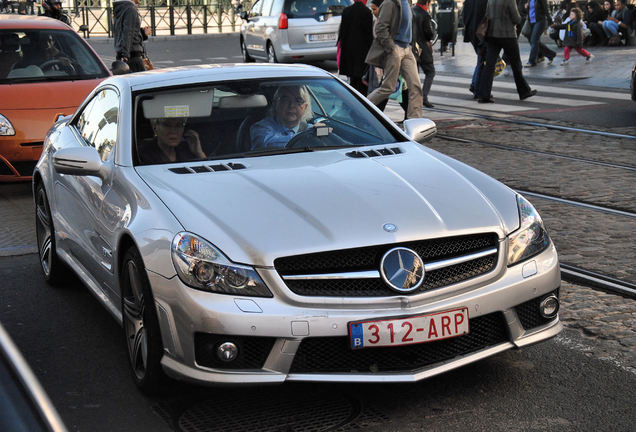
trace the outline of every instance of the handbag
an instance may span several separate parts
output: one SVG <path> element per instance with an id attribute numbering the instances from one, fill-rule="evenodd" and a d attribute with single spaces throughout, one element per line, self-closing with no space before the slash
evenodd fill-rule
<path id="1" fill-rule="evenodd" d="M 336 59 L 337 67 L 340 68 L 341 58 L 341 54 L 342 50 L 341 49 L 341 44 L 339 40 L 337 43 L 337 50 Z"/>
<path id="2" fill-rule="evenodd" d="M 152 62 L 146 54 L 144 52 L 143 61 L 145 69 L 146 70 L 153 70 L 154 68 L 154 66 Z"/>
<path id="3" fill-rule="evenodd" d="M 477 26 L 475 33 L 476 37 L 481 41 L 485 39 L 487 32 L 488 28 L 488 24 L 489 24 L 487 15 L 484 15 L 484 16 L 480 22 Z"/>
<path id="4" fill-rule="evenodd" d="M 529 19 L 526 19 L 523 26 L 521 30 L 521 34 L 528 39 L 530 39 L 532 34 L 532 28 Z"/>

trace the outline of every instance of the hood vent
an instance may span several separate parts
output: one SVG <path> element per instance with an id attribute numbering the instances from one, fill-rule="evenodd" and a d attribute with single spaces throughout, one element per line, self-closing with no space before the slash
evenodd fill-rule
<path id="1" fill-rule="evenodd" d="M 222 171 L 228 171 L 244 169 L 246 168 L 243 164 L 237 163 L 228 163 L 226 164 L 202 165 L 181 167 L 177 168 L 170 168 L 170 172 L 171 171 L 178 174 L 185 174 L 204 173 Z"/>
<path id="2" fill-rule="evenodd" d="M 376 149 L 372 149 L 360 151 L 356 150 L 345 154 L 347 156 L 353 158 L 366 158 L 383 156 L 394 155 L 403 153 L 399 147 L 388 148 L 384 148 Z"/>

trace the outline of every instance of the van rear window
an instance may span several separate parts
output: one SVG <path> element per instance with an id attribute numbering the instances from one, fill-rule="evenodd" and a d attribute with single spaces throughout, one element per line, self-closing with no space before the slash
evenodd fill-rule
<path id="1" fill-rule="evenodd" d="M 323 15 L 328 15 L 337 16 L 341 15 L 344 8 L 352 4 L 353 0 L 285 0 L 284 8 L 283 12 L 290 18 L 311 18 Z"/>

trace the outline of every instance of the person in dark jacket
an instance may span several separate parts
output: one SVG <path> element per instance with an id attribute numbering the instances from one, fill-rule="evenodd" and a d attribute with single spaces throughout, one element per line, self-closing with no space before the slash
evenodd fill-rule
<path id="1" fill-rule="evenodd" d="M 432 41 L 434 37 L 434 31 L 431 22 L 432 19 L 429 13 L 430 0 L 418 0 L 416 4 L 413 8 L 413 47 L 416 55 L 416 59 L 425 76 L 422 86 L 423 105 L 428 108 L 434 108 L 433 104 L 429 102 L 428 97 L 435 74 L 435 70 L 433 56 Z"/>
<path id="2" fill-rule="evenodd" d="M 527 67 L 532 67 L 537 65 L 540 50 L 544 51 L 551 62 L 556 53 L 543 44 L 542 46 L 540 39 L 548 25 L 548 19 L 549 15 L 548 11 L 547 0 L 529 0 L 526 4 L 526 9 L 528 10 L 528 14 L 527 18 L 529 22 L 531 30 L 530 43 L 531 47 Z"/>
<path id="3" fill-rule="evenodd" d="M 63 11 L 62 6 L 62 0 L 43 0 L 42 4 L 44 11 L 42 15 L 59 20 L 70 26 L 71 22 L 69 16 Z"/>
<path id="4" fill-rule="evenodd" d="M 365 1 L 361 0 L 356 0 L 354 4 L 345 8 L 343 11 L 339 30 L 338 41 L 341 50 L 339 68 L 339 73 L 349 77 L 349 81 L 352 86 L 363 95 L 367 95 L 367 87 L 362 80 L 366 67 L 365 59 L 373 40 L 373 16 L 369 8 L 365 7 Z"/>
<path id="5" fill-rule="evenodd" d="M 121 60 L 129 65 L 131 72 L 145 71 L 143 56 L 144 51 L 143 42 L 147 37 L 150 31 L 148 27 L 141 29 L 141 22 L 137 8 L 138 0 L 118 0 L 113 3 L 114 24 L 113 28 L 114 44 L 117 60 Z"/>
<path id="6" fill-rule="evenodd" d="M 590 44 L 595 45 L 603 43 L 606 38 L 602 26 L 602 22 L 606 19 L 608 15 L 595 0 L 587 3 L 587 10 L 585 14 L 584 21 L 591 32 Z"/>
<path id="7" fill-rule="evenodd" d="M 567 23 L 558 25 L 556 24 L 551 24 L 555 30 L 565 29 L 565 36 L 563 41 L 564 45 L 564 58 L 562 62 L 562 66 L 568 64 L 571 50 L 573 48 L 580 54 L 585 57 L 588 63 L 593 57 L 588 51 L 583 48 L 583 38 L 582 11 L 578 8 L 572 8 L 570 12 L 570 21 Z"/>
<path id="8" fill-rule="evenodd" d="M 487 50 L 486 59 L 486 65 L 480 76 L 478 88 L 478 103 L 494 103 L 491 93 L 495 67 L 500 51 L 503 50 L 512 70 L 516 87 L 520 100 L 526 99 L 537 94 L 537 90 L 532 90 L 523 76 L 518 43 L 516 36 L 515 26 L 520 24 L 521 18 L 514 0 L 489 0 L 486 13 L 488 20 L 488 27 L 486 37 Z"/>
<path id="9" fill-rule="evenodd" d="M 464 25 L 464 42 L 470 42 L 477 56 L 477 63 L 475 67 L 469 92 L 473 93 L 474 99 L 478 98 L 477 92 L 478 88 L 478 84 L 483 67 L 486 54 L 486 45 L 485 40 L 479 39 L 476 35 L 476 31 L 479 24 L 482 20 L 486 12 L 488 0 L 465 0 L 462 14 Z"/>

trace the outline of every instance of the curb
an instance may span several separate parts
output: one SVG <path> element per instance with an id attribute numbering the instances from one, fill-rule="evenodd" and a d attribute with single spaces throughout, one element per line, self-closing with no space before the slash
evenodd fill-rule
<path id="1" fill-rule="evenodd" d="M 209 33 L 176 35 L 166 35 L 150 36 L 146 42 L 159 41 L 190 40 L 229 37 L 237 36 L 240 32 L 236 31 L 237 32 L 219 33 Z M 113 44 L 113 38 L 105 36 L 96 36 L 83 39 L 88 43 L 103 44 Z"/>

